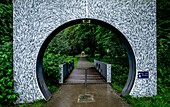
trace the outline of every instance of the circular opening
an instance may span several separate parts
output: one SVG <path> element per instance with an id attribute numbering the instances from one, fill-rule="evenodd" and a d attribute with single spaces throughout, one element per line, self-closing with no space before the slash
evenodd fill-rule
<path id="1" fill-rule="evenodd" d="M 57 34 L 64 29 L 70 26 L 77 24 L 84 23 L 88 23 L 100 25 L 108 29 L 113 32 L 114 32 L 114 34 L 118 35 L 119 39 L 121 40 L 124 45 L 127 52 L 129 64 L 129 72 L 127 81 L 122 91 L 122 95 L 129 94 L 133 85 L 135 79 L 136 69 L 135 57 L 132 49 L 128 41 L 125 37 L 121 32 L 111 25 L 107 23 L 100 20 L 94 19 L 84 18 L 86 19 L 79 19 L 68 22 L 60 26 L 51 33 L 46 39 L 43 43 L 39 51 L 37 59 L 36 68 L 37 78 L 40 89 L 44 96 L 47 101 L 51 96 L 51 94 L 48 89 L 45 83 L 43 75 L 43 70 L 42 66 L 43 58 L 45 51 L 48 45 L 55 36 Z"/>

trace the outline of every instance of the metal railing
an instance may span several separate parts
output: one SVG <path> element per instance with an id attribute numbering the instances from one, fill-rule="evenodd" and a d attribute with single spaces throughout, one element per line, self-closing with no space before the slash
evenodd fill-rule
<path id="1" fill-rule="evenodd" d="M 62 69 L 60 71 L 61 77 L 59 81 L 59 83 L 64 83 L 64 82 L 68 77 L 70 73 L 71 73 L 74 68 L 74 60 L 73 60 L 69 63 L 60 64 L 59 67 Z"/>
<path id="2" fill-rule="evenodd" d="M 108 83 L 111 83 L 111 79 L 112 81 L 111 76 L 111 64 L 105 63 L 107 62 L 102 62 L 94 59 L 94 65 L 96 68 L 105 79 Z"/>

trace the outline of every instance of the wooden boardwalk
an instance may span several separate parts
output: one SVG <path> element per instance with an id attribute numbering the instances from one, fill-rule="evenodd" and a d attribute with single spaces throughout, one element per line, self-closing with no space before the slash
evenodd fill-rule
<path id="1" fill-rule="evenodd" d="M 92 64 L 85 59 L 87 58 L 80 58 L 80 59 L 77 66 L 73 71 L 65 82 L 67 83 L 61 85 L 59 89 L 53 95 L 53 97 L 42 107 L 131 107 L 119 96 L 118 96 L 112 88 L 111 85 L 106 83 L 104 79 L 100 74 L 93 66 L 93 64 Z M 87 85 L 84 84 L 85 80 L 85 71 L 87 68 Z M 90 83 L 95 83 L 93 84 L 88 84 Z M 97 84 L 99 83 L 104 83 L 102 84 Z"/>
<path id="2" fill-rule="evenodd" d="M 67 84 L 70 83 L 68 84 L 75 83 L 85 83 L 85 80 L 86 79 L 85 75 L 87 71 L 87 83 L 106 83 L 105 79 L 103 77 L 95 68 L 92 63 L 91 63 L 84 57 L 80 57 L 79 61 L 76 68 L 75 68 L 69 76 L 68 79 L 65 80 L 66 85 Z"/>

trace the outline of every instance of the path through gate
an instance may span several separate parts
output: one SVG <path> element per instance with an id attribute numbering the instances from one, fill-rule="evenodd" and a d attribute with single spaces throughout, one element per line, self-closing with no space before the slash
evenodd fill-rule
<path id="1" fill-rule="evenodd" d="M 51 95 L 48 90 L 43 77 L 42 63 L 43 55 L 49 43 L 53 38 L 56 34 L 65 28 L 75 24 L 87 22 L 94 23 L 102 25 L 116 32 L 124 42 L 125 47 L 128 54 L 129 64 L 129 70 L 128 79 L 124 89 L 124 93 L 128 94 L 135 97 L 152 96 L 157 94 L 157 67 L 156 44 L 156 0 L 90 0 L 14 0 L 13 3 L 13 60 L 14 82 L 15 80 L 14 89 L 19 95 L 17 102 L 30 102 L 41 99 L 49 99 Z"/>

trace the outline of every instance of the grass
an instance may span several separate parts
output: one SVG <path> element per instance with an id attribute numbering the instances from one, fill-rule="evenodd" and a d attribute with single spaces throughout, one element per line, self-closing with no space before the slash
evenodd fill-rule
<path id="1" fill-rule="evenodd" d="M 78 56 L 72 57 L 74 56 L 69 56 L 68 55 L 67 60 L 70 61 L 74 60 L 74 69 L 76 67 L 79 60 L 79 57 Z"/>
<path id="2" fill-rule="evenodd" d="M 47 103 L 46 102 L 45 100 L 38 100 L 40 101 L 36 101 L 32 103 L 25 103 L 21 104 L 17 104 L 13 107 L 43 107 L 43 105 Z"/>
<path id="3" fill-rule="evenodd" d="M 128 95 L 126 96 L 122 96 L 125 100 L 125 101 L 131 105 L 133 107 L 170 107 L 170 88 L 165 88 L 165 91 L 163 92 L 159 92 L 159 89 L 158 91 L 158 95 L 151 97 L 142 97 L 134 98 Z M 121 92 L 123 88 L 122 86 L 118 85 L 116 84 L 118 83 L 112 83 L 113 88 L 119 93 L 121 93 Z"/>
<path id="4" fill-rule="evenodd" d="M 111 84 L 114 89 L 119 93 L 121 93 L 123 89 L 123 88 L 124 87 L 119 85 L 115 82 Z"/>
<path id="5" fill-rule="evenodd" d="M 94 59 L 99 60 L 99 58 L 96 54 L 95 57 L 87 57 L 87 60 L 91 63 L 95 62 L 94 61 Z M 105 62 L 111 62 L 111 58 L 104 58 L 100 59 L 100 61 Z"/>
<path id="6" fill-rule="evenodd" d="M 125 100 L 133 106 L 131 107 L 170 107 L 170 99 L 169 101 L 170 96 L 170 92 L 166 93 L 158 93 L 158 94 L 157 96 L 149 97 L 134 98 L 133 98 L 129 96 L 124 96 L 124 99 L 127 99 Z M 168 89 L 167 91 L 169 91 Z"/>
<path id="7" fill-rule="evenodd" d="M 87 60 L 91 63 L 95 62 L 94 61 L 94 58 L 90 57 L 87 57 Z"/>
<path id="8" fill-rule="evenodd" d="M 40 100 L 30 103 L 17 104 L 13 107 L 42 107 L 48 102 L 45 100 Z M 50 86 L 50 87 L 49 91 L 53 93 L 54 92 L 58 90 L 59 88 L 59 86 Z"/>
<path id="9" fill-rule="evenodd" d="M 48 89 L 51 93 L 53 93 L 59 89 L 59 85 L 51 85 L 53 86 L 49 86 Z"/>

